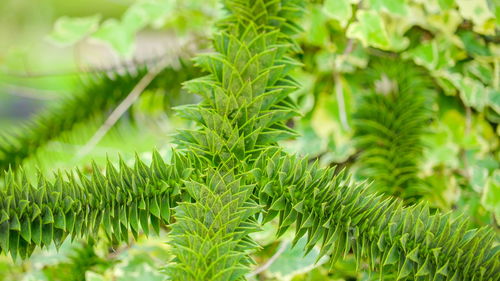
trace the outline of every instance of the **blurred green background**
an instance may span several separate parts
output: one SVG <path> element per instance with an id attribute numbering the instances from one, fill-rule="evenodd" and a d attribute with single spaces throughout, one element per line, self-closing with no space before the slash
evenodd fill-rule
<path id="1" fill-rule="evenodd" d="M 353 141 L 353 116 L 359 104 L 359 97 L 377 87 L 388 87 L 389 80 L 369 78 L 373 62 L 406 62 L 418 65 L 433 82 L 432 119 L 423 138 L 425 149 L 417 176 L 427 185 L 419 200 L 427 200 L 434 209 L 457 210 L 469 217 L 475 226 L 492 225 L 498 232 L 500 220 L 500 41 L 499 32 L 500 10 L 497 0 L 310 0 L 301 26 L 306 30 L 297 37 L 303 51 L 295 56 L 304 64 L 294 75 L 303 87 L 293 95 L 304 117 L 290 121 L 301 136 L 296 139 L 282 142 L 287 150 L 307 156 L 324 166 L 341 165 L 356 171 L 358 152 Z M 220 2 L 213 0 L 103 0 L 75 1 L 53 0 L 2 0 L 0 6 L 0 135 L 15 135 L 33 118 L 81 91 L 86 82 L 101 74 L 112 76 L 134 73 L 143 65 L 154 65 L 165 57 L 181 77 L 195 77 L 179 64 L 179 59 L 188 62 L 197 53 L 209 50 L 215 22 L 225 15 Z M 83 155 L 79 153 L 101 126 L 110 112 L 103 112 L 48 143 L 33 156 L 23 162 L 23 168 L 29 172 L 38 169 L 46 172 L 78 166 L 85 169 L 93 158 L 100 166 L 107 158 L 118 159 L 118 153 L 128 162 L 137 154 L 147 161 L 153 148 L 157 147 L 164 156 L 169 153 L 171 135 L 178 129 L 192 125 L 173 115 L 170 106 L 198 101 L 180 89 L 180 81 L 174 81 L 175 87 L 168 85 L 146 90 L 122 118 L 99 142 Z M 166 232 L 159 237 L 139 240 L 128 245 L 113 245 L 108 242 L 77 241 L 64 243 L 60 250 L 51 249 L 38 251 L 29 261 L 14 261 L 5 255 L 0 255 L 0 280 L 165 280 L 160 271 L 169 258 Z M 249 280 L 373 280 L 364 267 L 358 270 L 352 258 L 340 262 L 332 269 L 315 262 L 318 251 L 304 255 L 300 242 L 296 248 L 290 248 L 291 234 L 287 233 L 278 240 L 274 240 L 275 226 L 271 224 L 255 237 L 264 249 L 255 255 L 257 266 Z"/>

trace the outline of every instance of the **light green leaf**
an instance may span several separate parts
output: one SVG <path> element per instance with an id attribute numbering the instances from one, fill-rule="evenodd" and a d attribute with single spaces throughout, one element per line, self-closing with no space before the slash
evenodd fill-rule
<path id="1" fill-rule="evenodd" d="M 496 90 L 492 89 L 490 92 L 489 98 L 489 104 L 499 115 L 500 113 L 500 90 Z"/>
<path id="2" fill-rule="evenodd" d="M 500 171 L 496 170 L 494 174 L 489 178 L 482 196 L 481 200 L 481 204 L 488 210 L 494 213 L 498 224 L 500 221 Z"/>
<path id="3" fill-rule="evenodd" d="M 483 83 L 487 85 L 492 85 L 493 79 L 493 71 L 494 71 L 490 65 L 477 60 L 472 60 L 472 61 L 465 63 L 464 66 L 465 70 L 472 76 L 477 78 Z"/>
<path id="4" fill-rule="evenodd" d="M 472 173 L 471 174 L 471 178 L 470 182 L 472 187 L 476 192 L 480 193 L 485 187 L 487 183 L 488 175 L 488 170 L 483 167 L 475 166 L 471 168 Z"/>
<path id="5" fill-rule="evenodd" d="M 58 19 L 55 24 L 52 32 L 48 35 L 48 40 L 57 45 L 62 46 L 68 46 L 73 44 L 79 41 L 92 32 L 97 29 L 100 19 L 99 14 L 94 16 L 81 18 L 73 18 L 65 16 Z"/>
<path id="6" fill-rule="evenodd" d="M 170 13 L 173 9 L 174 1 L 142 1 L 144 2 L 139 2 L 130 7 L 125 13 L 122 19 L 122 24 L 130 31 L 137 31 L 151 24 L 158 25 L 162 25 Z"/>
<path id="7" fill-rule="evenodd" d="M 471 20 L 474 24 L 473 30 L 477 32 L 482 34 L 491 35 L 495 35 L 495 16 L 488 6 L 487 0 L 455 0 L 459 8 L 459 11 L 465 19 Z"/>
<path id="8" fill-rule="evenodd" d="M 311 252 L 304 256 L 304 248 L 307 241 L 305 238 L 301 238 L 292 249 L 291 244 L 292 243 L 285 241 L 279 247 L 285 247 L 284 251 L 280 255 L 269 268 L 268 271 L 271 275 L 277 277 L 282 281 L 291 280 L 295 276 L 301 273 L 307 272 L 317 266 L 323 264 L 326 260 L 326 258 L 322 258 L 318 263 L 315 263 L 319 253 L 318 249 L 314 248 Z"/>
<path id="9" fill-rule="evenodd" d="M 329 35 L 325 23 L 326 18 L 321 9 L 314 7 L 311 12 L 311 16 L 309 19 L 309 25 L 308 30 L 311 32 L 307 32 L 307 38 L 310 43 L 314 45 L 320 46 L 324 46 L 328 40 Z"/>
<path id="10" fill-rule="evenodd" d="M 473 79 L 469 77 L 465 77 L 458 81 L 457 89 L 459 89 L 461 97 L 465 104 L 474 108 L 480 111 L 482 111 L 489 102 L 490 98 L 489 99 L 490 89 L 486 88 L 482 83 L 477 80 Z"/>
<path id="11" fill-rule="evenodd" d="M 447 10 L 453 8 L 454 2 L 454 0 L 438 0 L 438 3 L 441 9 L 443 10 Z"/>
<path id="12" fill-rule="evenodd" d="M 413 59 L 415 63 L 424 67 L 430 70 L 434 70 L 437 68 L 439 60 L 439 52 L 437 43 L 434 41 L 429 41 L 420 44 L 415 48 L 409 51 L 408 54 Z"/>
<path id="13" fill-rule="evenodd" d="M 455 88 L 459 91 L 460 96 L 465 105 L 472 107 L 480 111 L 484 110 L 484 107 L 490 104 L 491 99 L 490 95 L 495 95 L 496 91 L 488 87 L 486 87 L 479 81 L 470 77 L 465 77 L 459 73 L 453 73 L 445 71 L 446 72 L 440 72 L 441 77 L 446 79 L 453 84 Z"/>
<path id="14" fill-rule="evenodd" d="M 347 36 L 351 38 L 355 38 L 360 40 L 364 46 L 372 46 L 383 49 L 387 49 L 390 43 L 384 25 L 380 16 L 376 12 L 372 11 L 359 11 L 356 17 L 358 21 L 354 23 L 348 28 L 347 32 Z"/>
<path id="15" fill-rule="evenodd" d="M 92 37 L 107 44 L 114 50 L 121 55 L 126 57 L 130 57 L 133 53 L 134 49 L 134 41 L 135 33 L 129 31 L 127 27 L 122 25 L 121 23 L 114 19 L 111 19 L 104 22 L 100 28 L 95 33 Z"/>
<path id="16" fill-rule="evenodd" d="M 85 280 L 88 281 L 105 281 L 106 279 L 102 275 L 95 273 L 91 271 L 87 271 L 85 274 Z"/>
<path id="17" fill-rule="evenodd" d="M 25 275 L 21 281 L 51 281 L 45 275 L 42 270 L 35 270 L 30 272 L 29 272 Z"/>
<path id="18" fill-rule="evenodd" d="M 345 27 L 349 19 L 351 18 L 352 14 L 352 8 L 349 0 L 326 0 L 324 3 L 323 8 L 324 12 L 327 16 L 336 20 L 340 22 L 343 27 Z"/>
<path id="19" fill-rule="evenodd" d="M 407 9 L 407 5 L 404 0 L 370 0 L 369 3 L 370 3 L 370 7 L 378 11 L 385 11 L 391 14 L 396 15 L 403 16 L 407 15 L 408 10 Z"/>
<path id="20" fill-rule="evenodd" d="M 447 167 L 458 168 L 459 164 L 459 155 L 460 147 L 455 141 L 456 138 L 463 135 L 464 130 L 465 118 L 457 110 L 448 110 L 442 117 L 443 122 L 438 123 L 430 128 L 430 133 L 423 136 L 423 140 L 427 147 L 424 153 L 426 161 L 424 161 L 423 170 L 432 175 L 432 167 L 433 167 L 445 164 Z"/>
<path id="21" fill-rule="evenodd" d="M 432 14 L 441 12 L 441 7 L 440 3 L 437 2 L 442 0 L 412 0 L 412 2 L 417 3 L 422 6 L 424 7 L 427 12 Z M 455 0 L 450 0 L 453 1 Z"/>
<path id="22" fill-rule="evenodd" d="M 356 17 L 357 21 L 350 25 L 347 31 L 347 37 L 360 40 L 365 47 L 368 46 L 375 47 L 384 50 L 389 50 L 398 51 L 402 50 L 408 46 L 410 40 L 395 32 L 388 32 L 380 14 L 375 11 L 367 11 L 363 10 L 358 12 Z"/>
<path id="23" fill-rule="evenodd" d="M 427 28 L 432 30 L 436 29 L 438 31 L 434 33 L 440 32 L 446 39 L 451 41 L 456 40 L 456 36 L 454 34 L 458 26 L 462 23 L 463 19 L 460 15 L 457 10 L 445 10 L 447 11 L 432 14 L 430 13 L 421 18 L 422 22 L 418 22 L 419 25 L 424 26 L 428 26 Z"/>
<path id="24" fill-rule="evenodd" d="M 495 13 L 496 23 L 498 25 L 500 25 L 500 5 L 497 5 L 495 9 Z"/>

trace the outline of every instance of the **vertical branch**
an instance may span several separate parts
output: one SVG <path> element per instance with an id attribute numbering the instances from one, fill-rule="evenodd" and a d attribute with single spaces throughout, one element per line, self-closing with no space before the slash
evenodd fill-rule
<path id="1" fill-rule="evenodd" d="M 187 105 L 178 110 L 180 115 L 197 123 L 198 130 L 182 130 L 175 140 L 186 153 L 200 156 L 207 160 L 200 169 L 205 173 L 198 179 L 187 182 L 183 188 L 192 200 L 179 205 L 175 210 L 176 223 L 172 225 L 172 250 L 174 259 L 166 271 L 172 280 L 244 280 L 253 262 L 250 254 L 259 247 L 249 234 L 259 230 L 259 224 L 255 215 L 262 210 L 262 206 L 256 203 L 255 193 L 262 187 L 255 183 L 255 176 L 247 169 L 266 148 L 276 146 L 279 139 L 291 137 L 295 134 L 285 123 L 296 114 L 293 102 L 288 95 L 297 89 L 296 83 L 289 75 L 289 71 L 298 64 L 286 55 L 296 44 L 289 35 L 297 32 L 295 20 L 302 14 L 303 0 L 227 0 L 223 2 L 229 12 L 227 18 L 219 23 L 222 30 L 214 38 L 215 53 L 198 55 L 197 62 L 210 75 L 187 82 L 185 86 L 188 90 L 203 97 L 199 105 Z"/>

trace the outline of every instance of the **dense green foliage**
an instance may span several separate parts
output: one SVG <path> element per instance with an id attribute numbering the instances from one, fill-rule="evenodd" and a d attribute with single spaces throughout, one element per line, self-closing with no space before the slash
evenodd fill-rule
<path id="1" fill-rule="evenodd" d="M 429 89 L 431 85 L 420 69 L 409 63 L 402 64 L 395 61 L 388 60 L 382 65 L 371 65 L 369 69 L 374 73 L 367 73 L 368 81 L 388 81 L 389 85 L 368 85 L 375 90 L 363 96 L 356 113 L 352 116 L 355 129 L 354 138 L 361 153 L 358 159 L 361 177 L 373 180 L 373 189 L 397 196 L 409 197 L 421 195 L 425 189 L 422 182 L 418 179 L 419 165 L 423 156 L 422 136 L 431 120 L 431 102 L 425 100 L 430 98 Z"/>
<path id="2" fill-rule="evenodd" d="M 0 253 L 24 259 L 37 256 L 36 248 L 64 248 L 74 240 L 87 240 L 91 246 L 76 245 L 65 261 L 43 268 L 44 280 L 65 280 L 64 273 L 77 280 L 125 280 L 144 277 L 153 280 L 267 280 L 271 276 L 280 280 L 330 280 L 354 278 L 358 280 L 500 280 L 500 246 L 498 242 L 498 147 L 498 77 L 498 61 L 491 61 L 497 47 L 491 36 L 495 31 L 494 16 L 487 14 L 485 5 L 448 1 L 431 4 L 418 1 L 362 1 L 244 0 L 225 0 L 225 16 L 215 24 L 211 51 L 199 54 L 193 61 L 205 76 L 188 64 L 165 68 L 146 89 L 131 115 L 158 109 L 171 119 L 170 108 L 185 99 L 180 87 L 202 98 L 195 104 L 176 106 L 175 113 L 186 121 L 171 139 L 176 148 L 118 160 L 110 159 L 65 172 L 29 174 L 32 158 L 50 144 L 78 131 L 91 120 L 104 117 L 123 100 L 150 70 L 99 76 L 19 131 L 12 133 L 0 144 L 0 169 L 6 171 L 0 183 Z M 120 21 L 107 20 L 96 30 L 100 18 L 60 19 L 50 40 L 73 43 L 89 35 L 103 40 L 127 57 L 133 49 L 129 40 L 118 40 L 111 33 L 131 37 L 140 29 L 164 19 L 173 7 L 161 1 L 139 1 L 128 9 Z M 151 247 L 118 249 L 122 264 L 114 264 L 113 249 L 123 244 L 145 245 L 141 238 L 154 233 L 168 239 L 165 248 Z M 460 16 L 474 23 L 449 32 L 448 25 Z M 426 21 L 413 23 L 410 14 L 424 10 Z M 452 205 L 466 211 L 466 215 L 438 210 Z M 136 133 L 124 138 L 138 138 L 144 131 L 139 119 Z M 462 193 L 450 200 L 451 187 L 460 186 Z M 456 140 L 456 147 L 448 147 L 449 134 Z M 447 12 L 448 21 L 435 14 L 441 10 Z M 466 12 L 475 7 L 480 19 Z M 465 52 L 456 49 L 459 37 Z M 167 266 L 161 275 L 157 270 L 160 265 Z M 101 253 L 94 252 L 100 248 L 110 248 Z M 156 261 L 144 256 L 160 256 Z M 50 151 L 40 155 L 49 159 Z M 190 14 L 189 8 L 178 15 Z"/>

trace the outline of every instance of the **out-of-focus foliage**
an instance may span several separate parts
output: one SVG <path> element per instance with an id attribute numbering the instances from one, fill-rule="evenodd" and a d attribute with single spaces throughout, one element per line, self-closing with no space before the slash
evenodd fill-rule
<path id="1" fill-rule="evenodd" d="M 445 210 L 457 209 L 470 217 L 476 226 L 492 225 L 498 230 L 500 219 L 500 49 L 499 42 L 500 6 L 497 0 L 309 0 L 301 25 L 306 30 L 297 37 L 303 52 L 295 57 L 304 64 L 294 75 L 303 87 L 293 95 L 304 115 L 289 122 L 302 135 L 295 140 L 283 142 L 288 151 L 305 155 L 318 160 L 321 165 L 347 167 L 356 172 L 357 180 L 377 180 L 362 171 L 363 150 L 356 146 L 356 112 L 363 108 L 363 97 L 397 88 L 398 82 L 382 68 L 373 68 L 373 63 L 386 61 L 403 65 L 416 64 L 431 85 L 429 91 L 415 91 L 423 99 L 431 98 L 429 119 L 421 120 L 425 130 L 419 135 L 422 151 L 412 176 L 420 182 L 413 191 L 434 208 Z M 12 36 L 6 31 L 0 32 L 0 63 L 0 131 L 20 123 L 13 116 L 23 107 L 29 112 L 52 103 L 67 92 L 75 92 L 75 75 L 30 78 L 30 71 L 42 73 L 70 65 L 72 70 L 79 72 L 77 60 L 70 54 L 83 45 L 104 43 L 120 61 L 135 57 L 144 34 L 150 33 L 171 38 L 193 38 L 198 49 L 206 48 L 204 40 L 210 36 L 214 20 L 223 14 L 217 1 L 191 0 L 124 1 L 91 1 L 76 5 L 88 9 L 80 12 L 64 1 L 52 0 L 53 12 L 36 12 L 21 1 L 7 1 L 6 5 L 0 4 L 0 15 L 13 18 L 12 12 L 17 6 L 19 18 L 7 22 L 27 25 L 43 22 L 44 16 L 50 19 L 48 24 L 37 33 L 46 45 L 33 47 L 22 39 L 15 45 L 3 46 Z M 165 239 L 140 240 L 130 246 L 105 243 L 90 248 L 77 242 L 63 244 L 59 252 L 39 252 L 29 261 L 13 263 L 8 257 L 0 256 L 0 280 L 123 280 L 163 280 L 157 271 L 169 258 Z M 170 139 L 168 135 L 177 127 L 190 126 L 163 111 L 158 100 L 164 98 L 161 87 L 158 91 L 146 91 L 132 108 L 134 123 L 126 117 L 82 160 L 73 157 L 100 126 L 102 119 L 75 128 L 76 135 L 68 135 L 48 143 L 36 158 L 27 160 L 24 168 L 29 171 L 38 166 L 48 170 L 87 163 L 90 158 L 97 158 L 97 164 L 104 165 L 106 151 L 112 159 L 120 151 L 128 162 L 134 157 L 130 150 L 137 150 L 146 162 L 151 156 L 142 152 L 150 150 L 151 146 L 161 146 L 161 153 L 166 155 Z M 376 280 L 377 276 L 369 276 L 366 263 L 357 268 L 354 256 L 336 263 L 331 271 L 322 261 L 315 263 L 320 251 L 317 247 L 307 254 L 303 250 L 305 240 L 300 240 L 296 248 L 290 248 L 293 234 L 286 232 L 279 241 L 273 239 L 278 224 L 269 224 L 256 240 L 264 249 L 254 256 L 258 262 L 255 275 L 249 276 L 249 280 Z M 37 96 L 50 98 L 36 103 L 31 99 L 12 97 L 9 93 L 30 94 L 33 88 Z M 61 55 L 45 51 L 49 48 L 60 48 Z M 90 166 L 82 166 L 87 173 L 91 172 Z M 379 186 L 378 191 L 388 191 Z"/>
<path id="2" fill-rule="evenodd" d="M 372 188 L 377 191 L 408 199 L 417 197 L 433 192 L 425 188 L 418 175 L 423 153 L 423 146 L 422 139 L 426 132 L 426 128 L 431 120 L 431 105 L 433 98 L 432 85 L 423 72 L 411 63 L 399 62 L 393 59 L 385 59 L 383 63 L 376 61 L 370 63 L 367 68 L 373 73 L 366 72 L 367 80 L 378 81 L 378 84 L 368 83 L 372 91 L 360 97 L 357 110 L 353 115 L 354 141 L 359 152 L 356 164 L 360 177 L 369 179 L 373 181 Z"/>
<path id="3" fill-rule="evenodd" d="M 126 57 L 132 56 L 134 52 L 134 45 L 136 33 L 146 28 L 163 29 L 170 27 L 174 27 L 176 32 L 182 34 L 186 29 L 192 32 L 203 32 L 211 29 L 206 24 L 205 20 L 210 17 L 216 18 L 221 10 L 216 8 L 216 1 L 211 0 L 203 3 L 202 7 L 198 1 L 174 1 L 140 0 L 132 3 L 124 13 L 120 19 L 107 19 L 101 22 L 99 16 L 93 16 L 78 18 L 61 17 L 55 23 L 53 32 L 47 37 L 50 41 L 58 45 L 65 46 L 73 45 L 86 37 L 103 42 L 108 45 L 119 54 Z M 184 26 L 189 20 L 189 26 Z"/>
<path id="4" fill-rule="evenodd" d="M 60 139 L 63 134 L 71 130 L 79 124 L 86 123 L 96 120 L 102 120 L 102 114 L 117 107 L 146 75 L 148 68 L 138 68 L 132 73 L 127 70 L 123 73 L 102 74 L 96 77 L 92 77 L 88 82 L 82 83 L 80 92 L 64 99 L 54 108 L 50 108 L 38 116 L 24 128 L 16 132 L 10 131 L 8 135 L 3 133 L 4 142 L 0 142 L 0 170 L 16 169 L 25 159 L 34 155 L 38 148 L 55 139 Z M 161 99 L 157 100 L 158 104 L 163 107 L 165 111 L 180 101 L 188 100 L 182 96 L 181 83 L 199 75 L 191 64 L 180 61 L 178 67 L 165 67 L 151 82 L 145 90 L 149 92 L 162 92 Z"/>
<path id="5" fill-rule="evenodd" d="M 360 108 L 361 97 L 377 89 L 391 87 L 397 82 L 380 70 L 377 78 L 373 79 L 373 69 L 369 64 L 374 61 L 387 61 L 387 65 L 402 60 L 422 66 L 425 78 L 431 80 L 432 86 L 427 92 L 418 92 L 427 99 L 434 95 L 434 102 L 430 106 L 433 112 L 425 126 L 427 132 L 422 136 L 424 156 L 417 170 L 419 177 L 429 190 L 425 199 L 430 200 L 435 207 L 444 209 L 457 208 L 466 212 L 476 219 L 479 225 L 486 223 L 497 224 L 499 219 L 499 201 L 493 202 L 499 195 L 497 173 L 499 168 L 500 76 L 497 6 L 495 1 L 432 1 L 376 1 L 324 0 L 310 3 L 303 25 L 307 31 L 301 36 L 303 70 L 298 74 L 303 87 L 296 95 L 306 116 L 296 124 L 302 134 L 301 138 L 288 144 L 291 150 L 309 154 L 325 165 L 337 164 L 350 166 L 359 159 L 359 152 L 353 145 L 353 114 Z"/>

